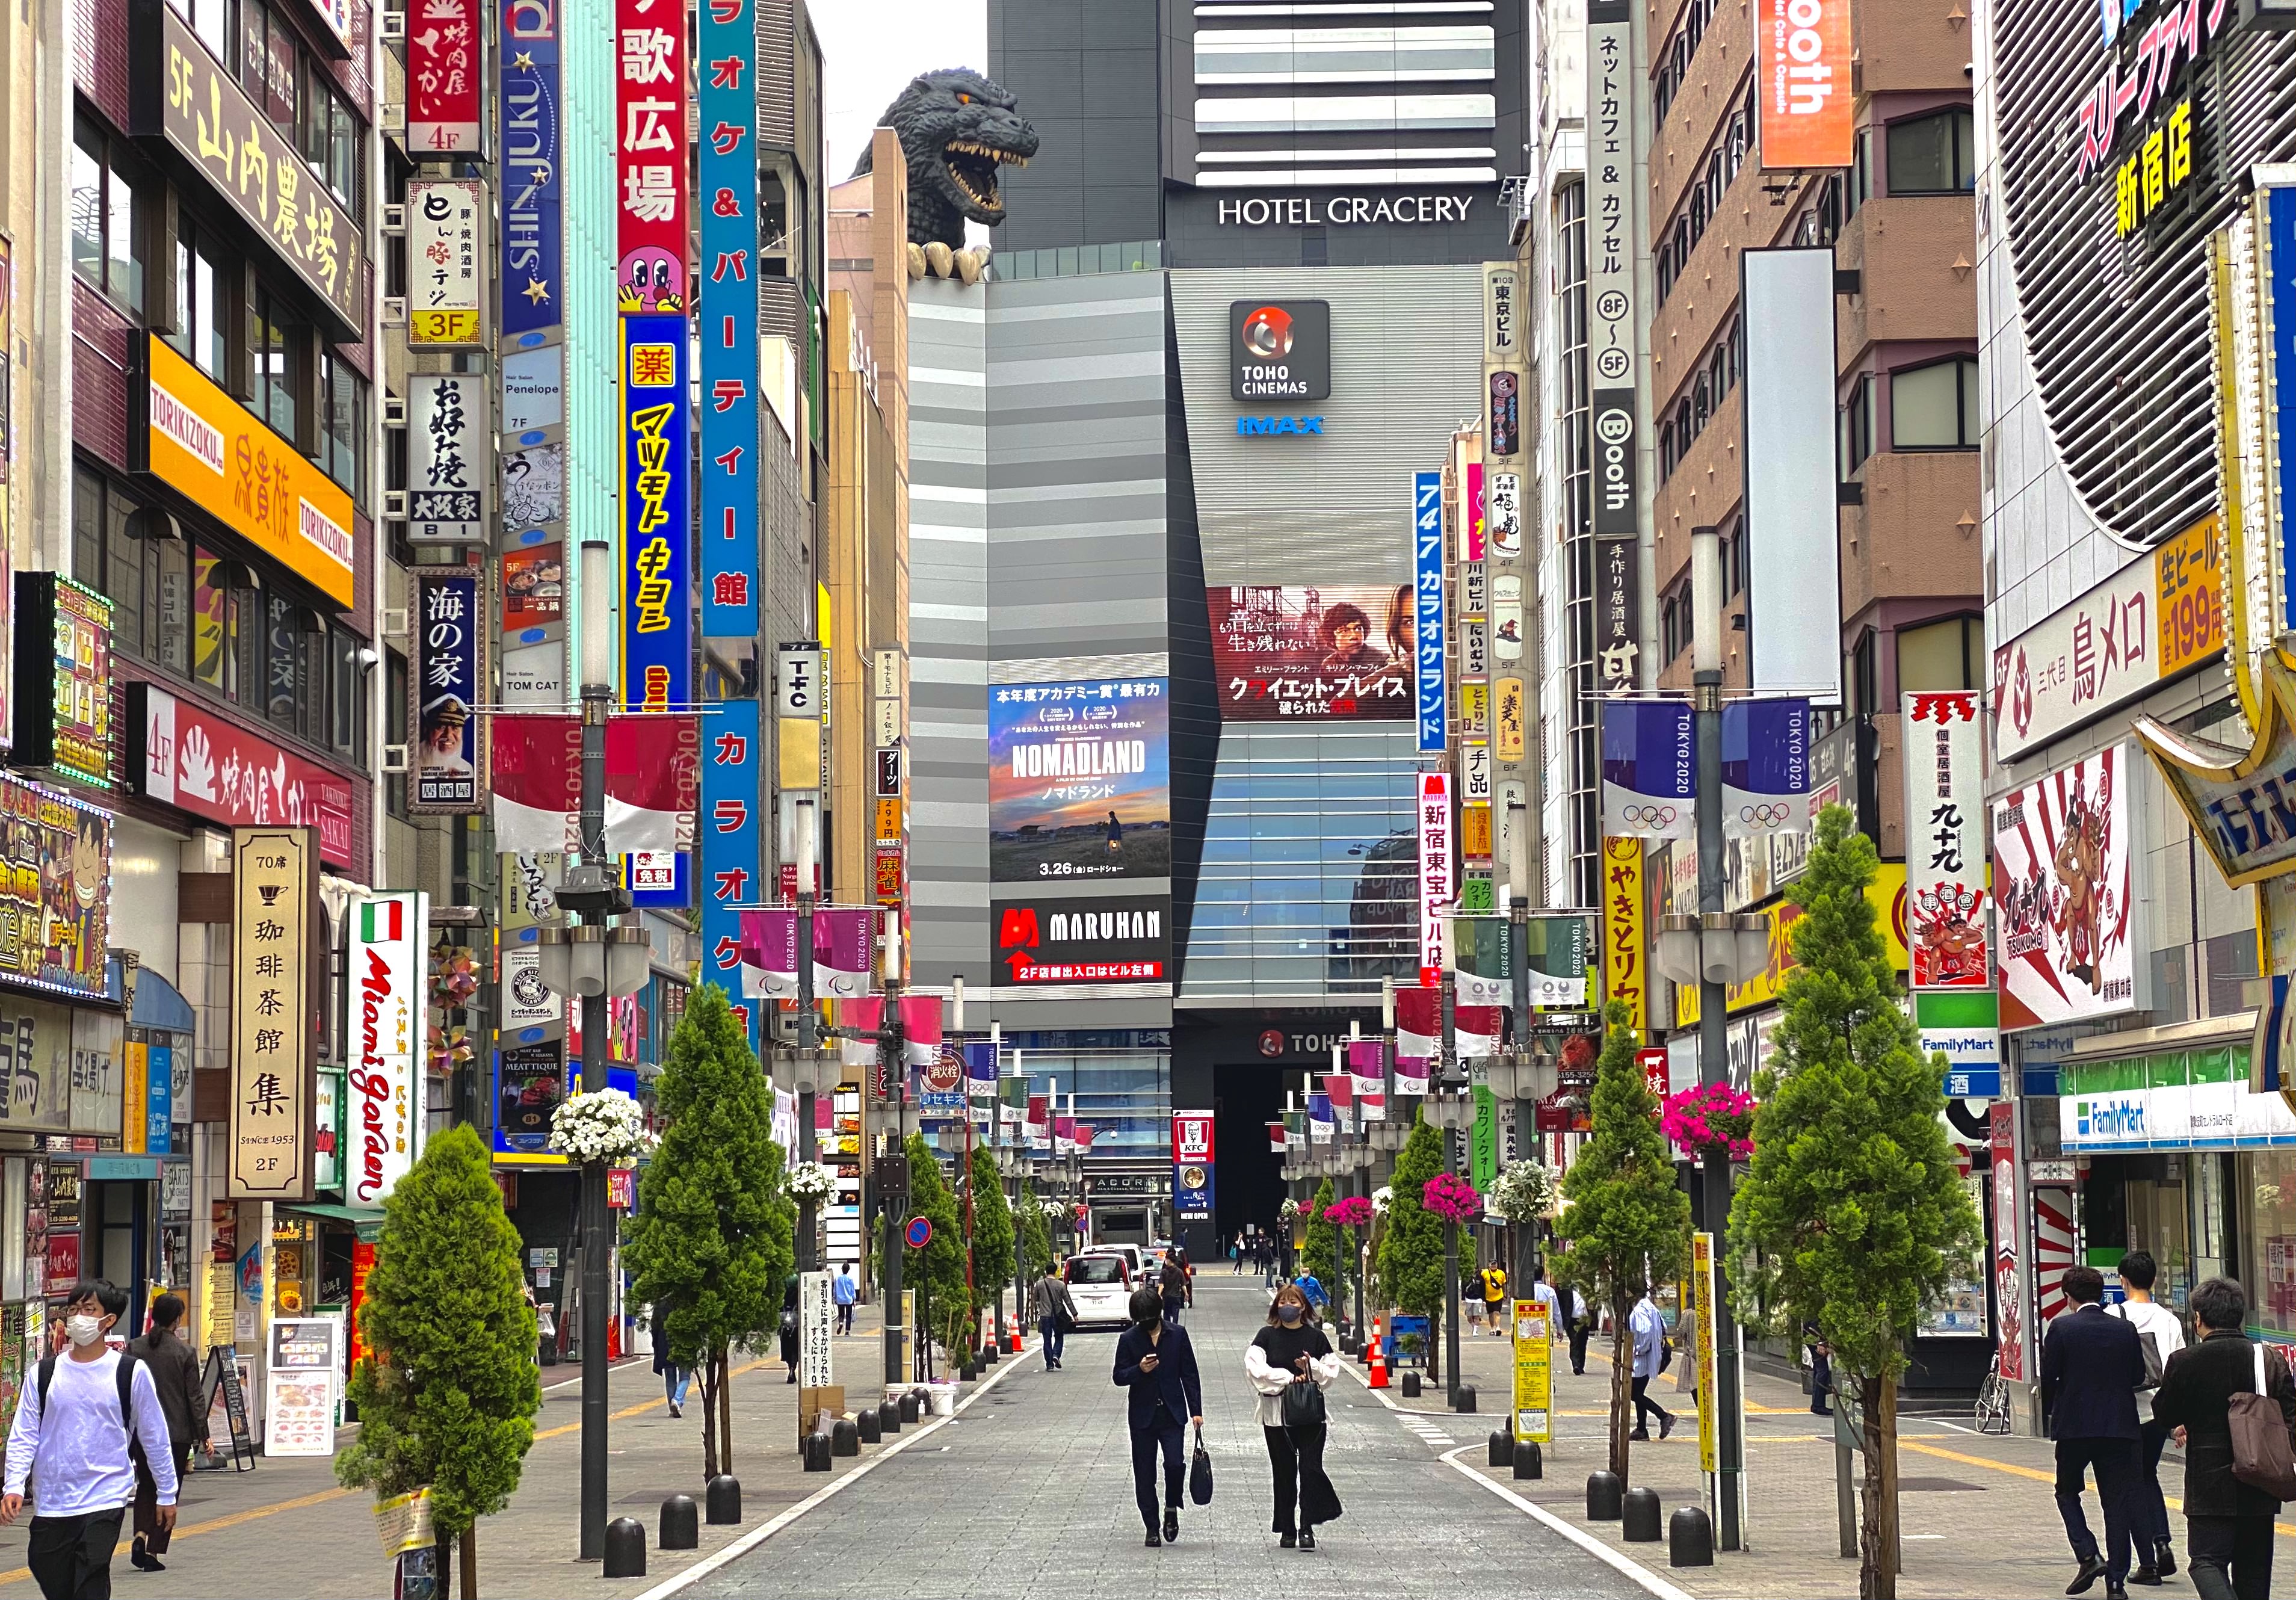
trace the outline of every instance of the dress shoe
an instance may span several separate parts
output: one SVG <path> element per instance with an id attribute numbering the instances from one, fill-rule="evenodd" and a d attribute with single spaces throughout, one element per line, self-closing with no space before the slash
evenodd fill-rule
<path id="1" fill-rule="evenodd" d="M 1669 1436 L 1677 1420 L 1672 1415 L 1661 1416 L 1659 1438 L 1662 1440 Z"/>
<path id="2" fill-rule="evenodd" d="M 2158 1587 L 2162 1579 L 2156 1567 L 2148 1564 L 2137 1566 L 2129 1572 L 2128 1581 L 2132 1584 Z"/>
<path id="3" fill-rule="evenodd" d="M 2158 1544 L 2154 1568 L 2163 1579 L 2173 1575 L 2177 1569 L 2170 1542 L 2163 1539 Z"/>
<path id="4" fill-rule="evenodd" d="M 1176 1506 L 1168 1506 L 1164 1513 L 1162 1536 L 1167 1542 L 1176 1542 L 1179 1536 L 1179 1512 Z"/>
<path id="5" fill-rule="evenodd" d="M 135 1570 L 149 1571 L 161 1571 L 166 1570 L 165 1564 L 138 1545 L 131 1553 L 131 1562 Z"/>
<path id="6" fill-rule="evenodd" d="M 2105 1571 L 2105 1564 L 2100 1556 L 2093 1555 L 2082 1560 L 2075 1577 L 2063 1591 L 2069 1596 L 2077 1596 L 2086 1593 Z"/>
<path id="7" fill-rule="evenodd" d="M 1144 1547 L 1156 1548 L 1161 1547 L 1163 1541 L 1156 1529 L 1151 1526 L 1145 1532 Z"/>
<path id="8" fill-rule="evenodd" d="M 1281 1534 L 1279 1542 L 1280 1547 L 1286 1548 L 1295 1547 L 1298 1542 L 1296 1532 L 1287 1531 Z"/>
<path id="9" fill-rule="evenodd" d="M 2128 1600 L 2127 1589 L 2124 1585 L 2112 1582 L 2108 1579 L 2104 1600 Z"/>
<path id="10" fill-rule="evenodd" d="M 1312 1529 L 1303 1527 L 1300 1532 L 1299 1542 L 1299 1548 L 1304 1551 L 1314 1550 L 1316 1547 L 1316 1540 Z"/>

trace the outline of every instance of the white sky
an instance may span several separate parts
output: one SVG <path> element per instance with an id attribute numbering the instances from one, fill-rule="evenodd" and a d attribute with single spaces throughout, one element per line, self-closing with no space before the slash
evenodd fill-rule
<path id="1" fill-rule="evenodd" d="M 907 82 L 922 71 L 965 66 L 986 73 L 988 67 L 986 0 L 810 0 L 808 11 L 824 52 L 827 182 L 844 182 L 866 146 L 878 119 Z"/>

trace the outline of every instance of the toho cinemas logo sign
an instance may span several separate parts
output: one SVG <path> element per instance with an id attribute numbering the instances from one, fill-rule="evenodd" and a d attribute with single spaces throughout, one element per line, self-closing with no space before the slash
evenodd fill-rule
<path id="1" fill-rule="evenodd" d="M 1163 983 L 1169 981 L 1168 901 L 1163 898 L 1095 897 L 1080 898 L 1036 898 L 999 902 L 994 909 L 997 930 L 996 960 L 1013 985 Z"/>

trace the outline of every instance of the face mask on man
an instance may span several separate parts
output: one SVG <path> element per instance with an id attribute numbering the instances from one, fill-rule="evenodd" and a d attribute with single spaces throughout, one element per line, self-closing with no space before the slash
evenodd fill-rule
<path id="1" fill-rule="evenodd" d="M 85 1348 L 102 1337 L 102 1322 L 98 1317 L 84 1314 L 75 1314 L 67 1317 L 65 1324 L 66 1335 L 74 1346 Z"/>

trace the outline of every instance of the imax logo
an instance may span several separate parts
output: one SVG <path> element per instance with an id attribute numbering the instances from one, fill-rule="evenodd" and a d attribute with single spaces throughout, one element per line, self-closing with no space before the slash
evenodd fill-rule
<path id="1" fill-rule="evenodd" d="M 1237 434 L 1242 435 L 1324 435 L 1323 417 L 1258 417 L 1240 416 L 1237 420 Z"/>

